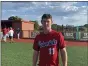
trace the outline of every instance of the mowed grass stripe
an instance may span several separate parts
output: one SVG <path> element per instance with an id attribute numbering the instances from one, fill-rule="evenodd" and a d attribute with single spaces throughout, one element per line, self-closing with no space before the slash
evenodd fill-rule
<path id="1" fill-rule="evenodd" d="M 11 43 L 5 43 L 3 44 L 2 42 L 2 50 L 1 48 L 2 54 L 2 66 L 31 66 L 32 63 L 31 59 L 32 61 L 32 56 L 33 52 L 32 48 L 32 44 L 28 43 L 30 44 L 18 43 L 9 44 Z"/>

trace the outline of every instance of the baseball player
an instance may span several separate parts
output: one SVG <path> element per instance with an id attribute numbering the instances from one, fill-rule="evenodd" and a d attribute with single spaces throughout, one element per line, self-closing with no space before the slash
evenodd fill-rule
<path id="1" fill-rule="evenodd" d="M 52 20 L 52 16 L 49 14 L 43 14 L 41 21 L 41 22 L 43 29 L 43 33 L 38 34 L 35 39 L 34 41 L 33 48 L 34 49 L 33 56 L 33 66 L 37 66 L 38 56 L 39 58 L 38 66 L 60 66 L 59 59 L 59 50 L 61 55 L 63 66 L 67 66 L 67 58 L 66 43 L 64 41 L 64 37 L 61 32 L 57 32 L 51 29 L 51 26 L 53 22 Z"/>

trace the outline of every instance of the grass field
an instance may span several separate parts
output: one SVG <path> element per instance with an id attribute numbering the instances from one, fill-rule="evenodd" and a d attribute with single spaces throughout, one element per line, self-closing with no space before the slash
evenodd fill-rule
<path id="1" fill-rule="evenodd" d="M 30 44 L 25 43 L 27 44 L 23 43 L 12 43 L 14 44 L 6 43 L 2 43 L 1 46 L 1 52 L 2 50 L 1 54 L 2 53 L 1 57 L 2 55 L 1 63 L 2 61 L 2 66 L 32 66 L 32 55 L 33 53 L 32 44 L 28 43 Z M 87 66 L 87 60 L 88 62 L 87 58 L 88 60 L 87 55 L 87 47 L 79 47 L 73 46 L 75 47 L 69 46 L 67 47 L 68 57 L 68 66 Z"/>

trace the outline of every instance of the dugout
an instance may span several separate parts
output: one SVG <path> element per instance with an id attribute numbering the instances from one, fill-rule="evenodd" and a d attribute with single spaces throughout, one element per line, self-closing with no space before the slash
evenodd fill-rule
<path id="1" fill-rule="evenodd" d="M 14 21 L 10 20 L 1 20 L 1 29 L 4 29 L 2 28 L 6 27 L 9 28 L 7 27 L 12 27 L 12 22 Z"/>
<path id="2" fill-rule="evenodd" d="M 21 32 L 20 33 L 20 38 L 31 38 L 31 32 L 35 31 L 34 30 L 34 22 L 22 20 L 21 21 L 17 20 L 1 20 L 1 29 L 3 29 L 6 25 L 7 29 L 8 27 L 12 27 L 14 30 L 14 38 L 17 38 L 17 33 L 16 32 L 17 28 L 20 28 Z"/>

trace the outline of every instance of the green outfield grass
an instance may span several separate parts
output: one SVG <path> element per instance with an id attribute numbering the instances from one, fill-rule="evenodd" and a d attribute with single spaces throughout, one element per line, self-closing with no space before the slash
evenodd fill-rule
<path id="1" fill-rule="evenodd" d="M 32 57 L 33 53 L 32 44 L 28 43 L 30 44 L 24 43 L 11 43 L 13 44 L 7 43 L 2 43 L 1 45 L 1 49 L 2 53 L 1 51 L 2 55 L 1 53 L 2 59 L 1 58 L 2 65 L 0 66 L 32 66 Z M 69 47 L 68 45 L 67 49 L 68 55 L 68 66 L 87 66 L 87 60 L 88 62 L 87 57 L 87 47 Z"/>

